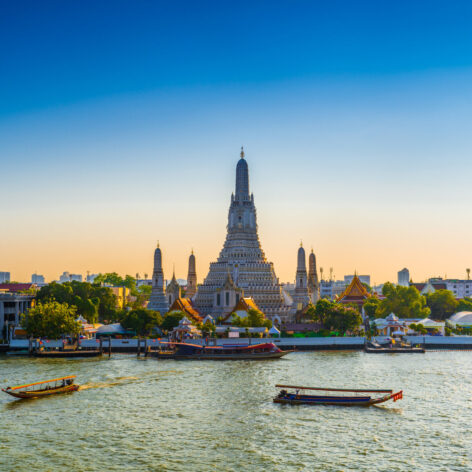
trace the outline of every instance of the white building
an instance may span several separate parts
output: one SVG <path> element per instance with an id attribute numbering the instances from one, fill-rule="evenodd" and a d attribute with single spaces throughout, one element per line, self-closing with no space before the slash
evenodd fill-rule
<path id="1" fill-rule="evenodd" d="M 370 279 L 371 281 L 370 275 L 358 275 L 359 280 L 364 284 L 366 284 L 370 286 Z M 347 286 L 351 283 L 354 277 L 354 275 L 345 275 L 344 278 L 344 282 L 346 285 Z"/>
<path id="2" fill-rule="evenodd" d="M 401 269 L 397 274 L 397 284 L 401 286 L 409 286 L 410 276 L 409 270 L 406 268 Z"/>
<path id="3" fill-rule="evenodd" d="M 454 297 L 460 299 L 466 297 L 472 297 L 472 280 L 447 279 L 445 281 L 447 290 L 453 291 Z"/>
<path id="4" fill-rule="evenodd" d="M 334 300 L 338 295 L 342 294 L 349 284 L 348 284 L 343 280 L 321 280 L 320 285 L 320 297 L 329 299 Z"/>
<path id="5" fill-rule="evenodd" d="M 45 278 L 43 275 L 37 274 L 32 274 L 31 279 L 31 283 L 38 285 L 42 285 L 45 284 Z"/>
<path id="6" fill-rule="evenodd" d="M 72 281 L 82 282 L 82 275 L 80 274 L 70 274 L 70 273 L 66 271 L 60 276 L 59 281 L 59 283 L 71 282 Z"/>
<path id="7" fill-rule="evenodd" d="M 11 281 L 11 277 L 10 272 L 0 272 L 0 283 L 5 283 Z"/>
<path id="8" fill-rule="evenodd" d="M 98 275 L 99 274 L 88 274 L 86 277 L 86 282 L 91 283 L 93 283 L 95 279 Z"/>

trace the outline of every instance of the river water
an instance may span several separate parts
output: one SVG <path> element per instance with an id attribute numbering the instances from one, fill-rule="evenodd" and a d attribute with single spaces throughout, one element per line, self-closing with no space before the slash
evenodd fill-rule
<path id="1" fill-rule="evenodd" d="M 97 360 L 52 360 L 0 357 L 0 386 L 5 386 L 75 374 L 82 389 L 77 393 L 21 402 L 0 392 L 0 471 L 56 471 L 65 468 L 76 471 L 119 471 L 123 470 L 170 471 L 472 471 L 472 353 L 456 351 L 419 354 L 370 355 L 359 352 L 296 352 L 276 361 L 160 361 L 119 354 Z M 327 387 L 404 389 L 404 400 L 375 407 L 291 406 L 272 403 L 276 383 Z"/>

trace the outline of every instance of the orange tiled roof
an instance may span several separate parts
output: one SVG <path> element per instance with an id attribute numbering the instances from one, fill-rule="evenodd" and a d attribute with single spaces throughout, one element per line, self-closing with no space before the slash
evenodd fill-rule
<path id="1" fill-rule="evenodd" d="M 177 298 L 173 303 L 169 309 L 169 312 L 176 311 L 182 311 L 190 317 L 193 322 L 202 322 L 203 319 L 199 312 L 193 306 L 190 300 L 185 298 Z"/>
<path id="2" fill-rule="evenodd" d="M 223 320 L 224 321 L 228 320 L 232 315 L 234 313 L 240 310 L 248 312 L 251 309 L 257 310 L 258 312 L 262 313 L 262 311 L 257 305 L 253 299 L 252 297 L 241 297 L 238 302 L 231 312 L 228 315 L 227 314 Z"/>
<path id="3" fill-rule="evenodd" d="M 353 279 L 347 288 L 338 297 L 337 301 L 342 301 L 343 299 L 347 299 L 344 301 L 348 301 L 348 299 L 358 299 L 356 300 L 367 298 L 371 296 L 365 287 L 360 280 L 357 275 L 354 275 Z"/>
<path id="4" fill-rule="evenodd" d="M 256 304 L 253 298 L 251 297 L 242 297 L 238 302 L 233 310 L 233 312 L 240 310 L 248 311 L 250 309 L 254 309 L 260 312 L 262 312 L 258 306 Z"/>

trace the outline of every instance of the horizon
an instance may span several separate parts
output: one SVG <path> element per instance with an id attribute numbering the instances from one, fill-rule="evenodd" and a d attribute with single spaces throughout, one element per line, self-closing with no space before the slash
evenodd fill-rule
<path id="1" fill-rule="evenodd" d="M 471 266 L 466 235 L 472 227 L 466 191 L 472 165 L 470 136 L 472 85 L 471 37 L 469 29 L 472 6 L 466 2 L 428 9 L 404 1 L 384 8 L 369 0 L 355 6 L 342 1 L 327 5 L 303 1 L 289 7 L 282 2 L 240 3 L 238 7 L 207 5 L 116 2 L 113 9 L 91 1 L 75 5 L 50 0 L 45 8 L 31 2 L 3 7 L 0 36 L 9 53 L 0 59 L 7 73 L 0 77 L 0 160 L 2 175 L 0 220 L 4 229 L 0 241 L 0 271 L 10 272 L 13 280 L 29 281 L 34 271 L 53 281 L 64 271 L 80 273 L 152 274 L 153 252 L 158 239 L 163 252 L 165 278 L 170 279 L 174 263 L 177 277 L 186 279 L 189 251 L 195 250 L 198 282 L 202 282 L 223 244 L 239 148 L 244 145 L 257 212 L 260 242 L 281 283 L 294 281 L 297 251 L 301 240 L 308 255 L 312 247 L 326 275 L 332 266 L 337 279 L 354 272 L 371 275 L 372 285 L 396 280 L 398 271 L 406 267 L 415 283 L 435 276 L 466 279 L 466 268 Z"/>

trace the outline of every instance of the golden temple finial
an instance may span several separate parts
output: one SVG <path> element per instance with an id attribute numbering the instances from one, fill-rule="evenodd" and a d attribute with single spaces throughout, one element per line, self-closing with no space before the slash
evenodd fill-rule
<path id="1" fill-rule="evenodd" d="M 244 149 L 242 145 L 241 148 L 240 157 L 243 158 L 245 157 Z"/>
<path id="2" fill-rule="evenodd" d="M 300 247 L 303 247 L 303 244 L 301 239 L 300 243 Z"/>
<path id="3" fill-rule="evenodd" d="M 161 247 L 159 245 L 159 239 L 157 242 L 157 248 Z"/>
<path id="4" fill-rule="evenodd" d="M 194 251 L 192 246 L 191 253 L 191 255 L 194 255 Z"/>

